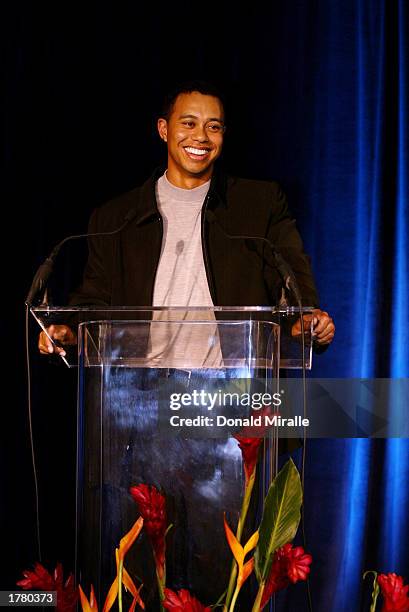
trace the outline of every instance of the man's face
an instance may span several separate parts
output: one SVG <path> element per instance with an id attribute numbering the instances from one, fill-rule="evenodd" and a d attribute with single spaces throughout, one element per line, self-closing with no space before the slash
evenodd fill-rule
<path id="1" fill-rule="evenodd" d="M 181 94 L 177 97 L 168 121 L 162 119 L 158 119 L 158 130 L 161 137 L 167 143 L 168 153 L 168 177 L 176 184 L 183 186 L 183 180 L 199 179 L 203 182 L 208 180 L 212 175 L 214 162 L 220 155 L 222 150 L 224 127 L 224 115 L 222 105 L 218 98 L 196 92 Z"/>

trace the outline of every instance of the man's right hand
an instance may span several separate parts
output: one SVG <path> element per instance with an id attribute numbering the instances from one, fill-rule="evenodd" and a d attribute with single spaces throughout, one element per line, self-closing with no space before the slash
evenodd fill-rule
<path id="1" fill-rule="evenodd" d="M 62 345 L 74 345 L 77 343 L 77 339 L 76 335 L 71 328 L 65 325 L 52 325 L 47 328 L 48 336 L 43 330 L 39 336 L 38 347 L 41 354 L 47 355 L 54 354 L 65 356 L 66 352 L 63 347 L 55 345 L 50 339 L 51 338 Z"/>

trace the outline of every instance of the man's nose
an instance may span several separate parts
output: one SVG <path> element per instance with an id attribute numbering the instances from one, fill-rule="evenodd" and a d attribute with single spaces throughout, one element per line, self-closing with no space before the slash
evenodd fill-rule
<path id="1" fill-rule="evenodd" d="M 193 136 L 194 140 L 196 140 L 200 142 L 204 142 L 208 140 L 208 136 L 207 131 L 205 126 L 203 125 L 198 124 L 197 126 L 196 124 L 195 130 Z"/>

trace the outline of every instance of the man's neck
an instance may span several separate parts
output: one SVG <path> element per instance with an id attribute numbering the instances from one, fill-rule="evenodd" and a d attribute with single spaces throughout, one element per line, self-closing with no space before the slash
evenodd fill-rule
<path id="1" fill-rule="evenodd" d="M 200 186 L 208 182 L 211 178 L 213 172 L 209 172 L 205 175 L 199 176 L 185 176 L 168 168 L 166 172 L 166 177 L 169 182 L 173 185 L 180 188 L 190 190 Z"/>

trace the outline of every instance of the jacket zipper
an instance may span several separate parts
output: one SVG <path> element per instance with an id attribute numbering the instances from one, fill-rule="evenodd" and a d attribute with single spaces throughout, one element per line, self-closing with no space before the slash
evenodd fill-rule
<path id="1" fill-rule="evenodd" d="M 155 272 L 152 287 L 151 294 L 150 305 L 153 306 L 154 295 L 154 291 L 159 264 L 162 250 L 163 236 L 163 221 L 162 217 L 158 211 L 157 216 L 157 220 L 159 221 L 160 227 L 160 243 L 159 256 L 156 263 Z"/>
<path id="2" fill-rule="evenodd" d="M 212 300 L 214 306 L 215 304 L 215 290 L 213 281 L 213 277 L 209 262 L 206 244 L 205 235 L 205 221 L 207 206 L 210 199 L 210 192 L 206 196 L 204 204 L 202 208 L 201 219 L 201 235 L 202 251 L 205 269 L 208 284 L 210 293 Z"/>

